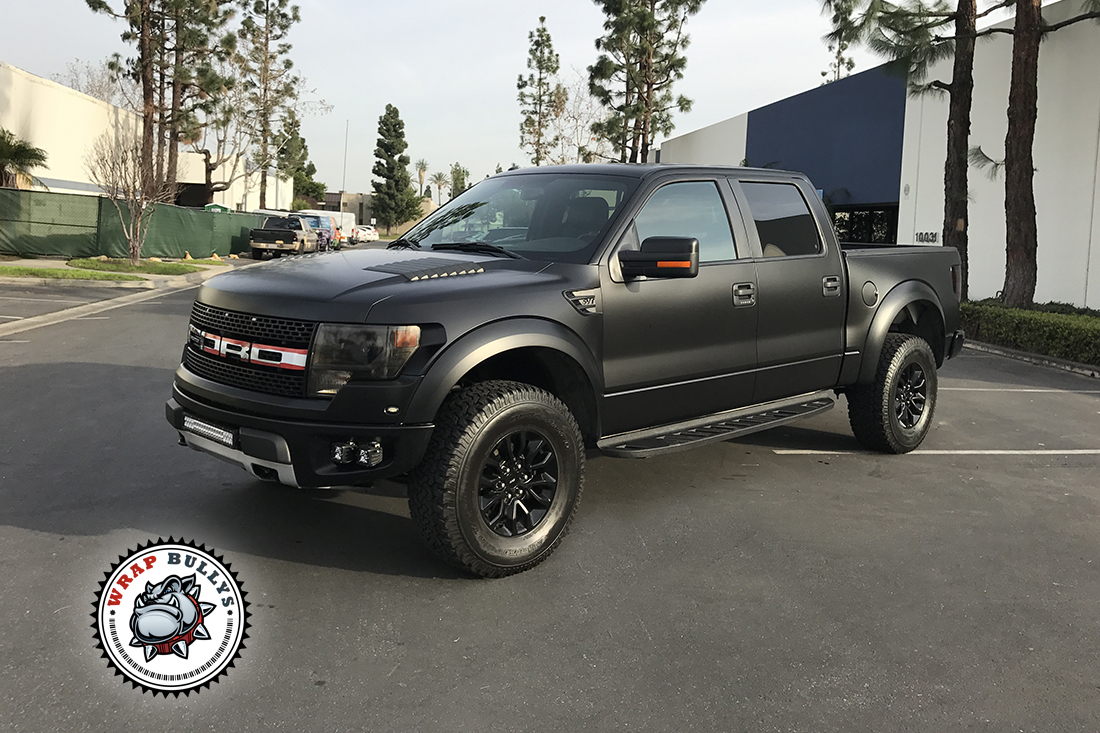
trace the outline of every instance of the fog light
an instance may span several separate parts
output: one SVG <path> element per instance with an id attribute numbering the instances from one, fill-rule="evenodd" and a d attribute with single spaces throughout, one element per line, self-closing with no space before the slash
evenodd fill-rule
<path id="1" fill-rule="evenodd" d="M 340 465 L 347 465 L 352 463 L 356 460 L 358 452 L 358 448 L 352 440 L 344 443 L 332 443 L 331 456 L 333 463 Z"/>
<path id="2" fill-rule="evenodd" d="M 383 460 L 383 452 L 379 441 L 376 439 L 361 447 L 359 452 L 358 459 L 359 464 L 369 467 L 377 466 Z"/>
<path id="3" fill-rule="evenodd" d="M 351 440 L 339 443 L 333 443 L 331 447 L 331 461 L 337 465 L 350 465 L 354 463 L 366 467 L 374 467 L 383 461 L 383 452 L 380 442 L 376 439 L 366 443 L 359 444 Z"/>

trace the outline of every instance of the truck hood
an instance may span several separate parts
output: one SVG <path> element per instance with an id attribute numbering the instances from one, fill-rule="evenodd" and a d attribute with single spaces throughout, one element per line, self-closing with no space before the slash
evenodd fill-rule
<path id="1" fill-rule="evenodd" d="M 533 286 L 546 277 L 539 274 L 552 263 L 480 255 L 476 253 L 370 249 L 323 253 L 279 259 L 242 268 L 213 277 L 202 285 L 196 300 L 210 305 L 240 312 L 288 318 L 350 322 L 363 322 L 376 304 L 388 300 L 440 304 L 454 297 L 467 299 L 476 293 L 482 296 L 504 289 Z"/>

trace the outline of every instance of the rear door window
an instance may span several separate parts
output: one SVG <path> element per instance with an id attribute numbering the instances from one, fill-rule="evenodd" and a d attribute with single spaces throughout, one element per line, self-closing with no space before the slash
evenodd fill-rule
<path id="1" fill-rule="evenodd" d="M 785 183 L 740 182 L 741 187 L 747 200 L 765 258 L 814 255 L 822 253 L 823 248 L 816 223 L 808 206 L 797 186 Z"/>

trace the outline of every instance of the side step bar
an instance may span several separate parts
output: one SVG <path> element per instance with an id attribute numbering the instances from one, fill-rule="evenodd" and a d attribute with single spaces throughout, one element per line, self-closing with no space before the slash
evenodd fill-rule
<path id="1" fill-rule="evenodd" d="M 775 427 L 799 419 L 827 411 L 835 405 L 836 399 L 832 392 L 824 391 L 725 412 L 670 425 L 607 437 L 596 443 L 601 451 L 610 456 L 629 458 L 644 458 L 722 441 Z"/>

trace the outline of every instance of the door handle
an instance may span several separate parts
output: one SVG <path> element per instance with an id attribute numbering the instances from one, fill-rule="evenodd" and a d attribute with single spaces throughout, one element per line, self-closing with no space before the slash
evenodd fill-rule
<path id="1" fill-rule="evenodd" d="M 733 286 L 733 303 L 735 307 L 753 307 L 756 303 L 755 292 L 755 285 L 752 283 L 738 283 Z"/>
<path id="2" fill-rule="evenodd" d="M 824 297 L 839 297 L 841 288 L 841 279 L 837 276 L 825 276 L 822 281 L 822 291 Z"/>

